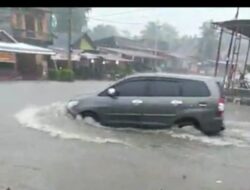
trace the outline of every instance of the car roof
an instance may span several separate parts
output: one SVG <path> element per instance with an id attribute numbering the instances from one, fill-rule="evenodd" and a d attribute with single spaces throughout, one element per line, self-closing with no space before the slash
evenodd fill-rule
<path id="1" fill-rule="evenodd" d="M 218 80 L 214 77 L 208 76 L 197 75 L 187 74 L 183 75 L 185 74 L 180 74 L 164 73 L 137 73 L 139 74 L 134 74 L 126 77 L 123 79 L 127 79 L 141 77 L 161 77 L 170 78 L 187 79 L 205 81 L 209 81 L 213 80 L 216 81 Z"/>

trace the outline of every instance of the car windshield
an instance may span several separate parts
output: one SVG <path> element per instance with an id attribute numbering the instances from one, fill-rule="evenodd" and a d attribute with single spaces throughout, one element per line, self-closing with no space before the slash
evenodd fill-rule
<path id="1" fill-rule="evenodd" d="M 97 7 L 88 6 L 83 0 L 83 7 L 0 7 L 0 174 L 0 190 L 126 190 L 216 190 L 250 190 L 250 184 L 250 70 L 249 56 L 250 46 L 250 8 L 244 7 L 191 7 L 145 7 Z M 104 5 L 108 5 L 106 1 L 102 1 Z"/>

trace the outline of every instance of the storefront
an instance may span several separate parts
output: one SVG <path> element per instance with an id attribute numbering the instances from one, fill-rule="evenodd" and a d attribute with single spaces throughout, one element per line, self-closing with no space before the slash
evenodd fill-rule
<path id="1" fill-rule="evenodd" d="M 2 80 L 12 78 L 17 76 L 17 70 L 16 59 L 16 55 L 14 53 L 4 52 L 0 52 L 0 79 Z"/>
<path id="2" fill-rule="evenodd" d="M 52 50 L 44 48 L 23 43 L 12 43 L 0 42 L 0 60 L 2 67 L 1 69 L 0 67 L 0 72 L 5 73 L 1 75 L 9 78 L 17 77 L 17 76 L 22 78 L 23 79 L 37 79 L 46 78 L 47 72 L 47 65 L 51 55 L 55 54 Z"/>

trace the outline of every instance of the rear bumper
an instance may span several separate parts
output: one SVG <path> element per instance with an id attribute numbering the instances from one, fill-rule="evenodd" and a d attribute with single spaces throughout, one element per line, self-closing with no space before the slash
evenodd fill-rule
<path id="1" fill-rule="evenodd" d="M 223 118 L 214 118 L 208 121 L 204 121 L 200 122 L 200 127 L 203 132 L 209 134 L 215 134 L 220 132 L 224 130 L 225 130 L 225 126 L 223 120 Z"/>

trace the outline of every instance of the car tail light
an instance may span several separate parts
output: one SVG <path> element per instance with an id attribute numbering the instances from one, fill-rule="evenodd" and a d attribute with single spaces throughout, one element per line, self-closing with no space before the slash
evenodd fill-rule
<path id="1" fill-rule="evenodd" d="M 224 98 L 220 98 L 218 101 L 218 116 L 222 117 L 225 109 L 225 103 Z"/>

